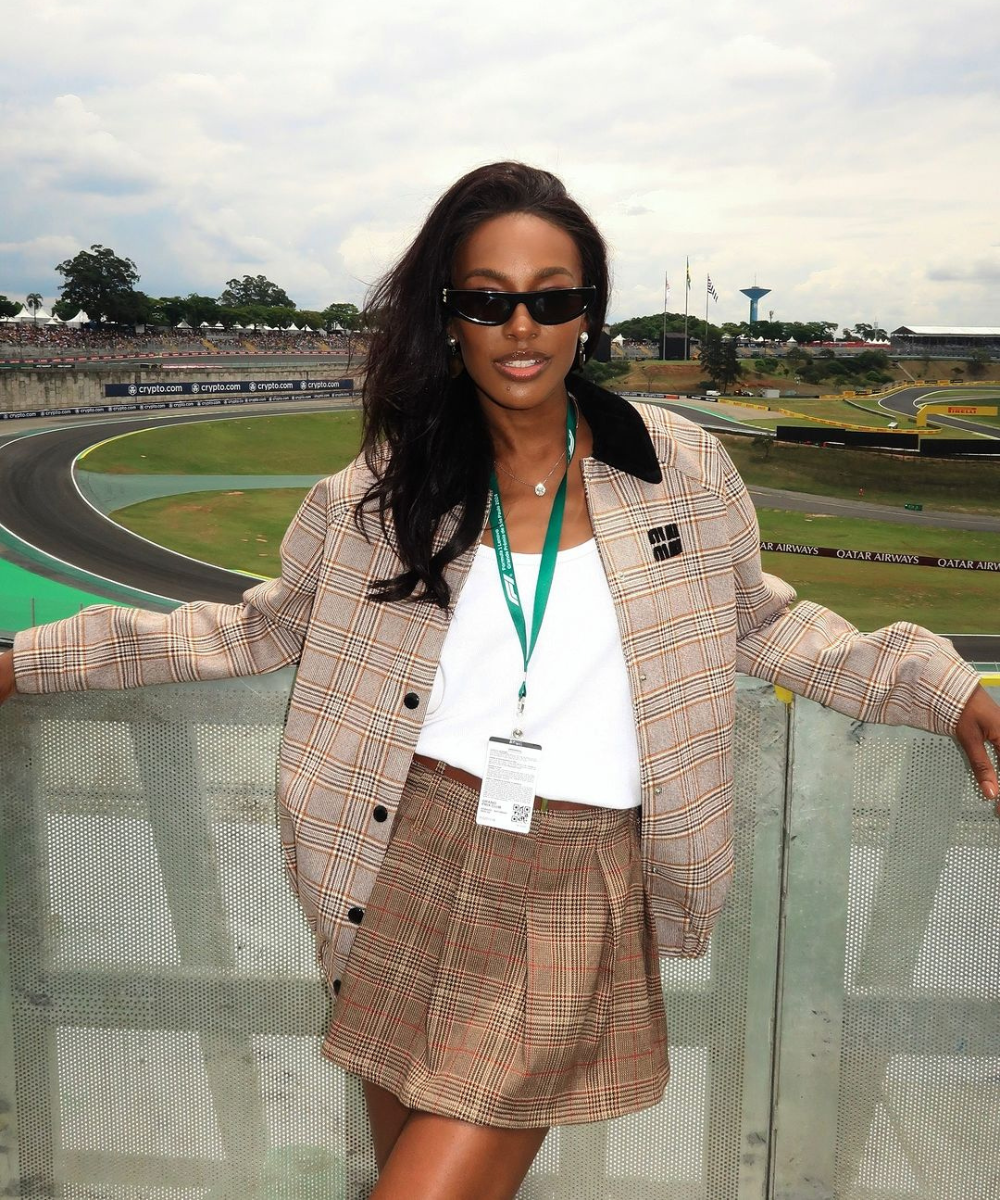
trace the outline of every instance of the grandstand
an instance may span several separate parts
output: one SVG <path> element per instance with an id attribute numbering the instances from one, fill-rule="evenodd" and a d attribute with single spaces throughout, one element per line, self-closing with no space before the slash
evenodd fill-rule
<path id="1" fill-rule="evenodd" d="M 340 334 L 325 334 L 302 330 L 228 330 L 180 328 L 165 329 L 148 326 L 139 329 L 129 326 L 91 326 L 73 327 L 66 324 L 51 325 L 9 321 L 0 323 L 0 358 L 28 358 L 48 356 L 70 358 L 109 353 L 159 355 L 181 353 L 216 354 L 345 354 L 349 352 L 348 338 Z M 359 339 L 354 338 L 354 353 L 363 352 Z"/>
<path id="2" fill-rule="evenodd" d="M 926 354 L 961 357 L 977 349 L 983 349 L 992 354 L 1000 353 L 1000 327 L 901 326 L 890 333 L 892 351 L 897 354 L 918 356 Z"/>

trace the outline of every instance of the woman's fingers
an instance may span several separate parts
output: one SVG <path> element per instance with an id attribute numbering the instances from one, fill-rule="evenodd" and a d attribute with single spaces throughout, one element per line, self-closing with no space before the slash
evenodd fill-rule
<path id="1" fill-rule="evenodd" d="M 1000 707 L 991 698 L 982 687 L 978 687 L 969 699 L 956 727 L 955 736 L 967 758 L 984 797 L 997 802 L 997 812 L 1000 816 L 1000 805 L 997 772 L 987 750 L 987 745 L 991 745 L 1000 757 Z"/>

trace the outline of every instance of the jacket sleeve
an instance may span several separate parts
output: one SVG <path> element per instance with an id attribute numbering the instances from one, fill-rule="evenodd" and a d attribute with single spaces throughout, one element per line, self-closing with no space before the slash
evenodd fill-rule
<path id="1" fill-rule="evenodd" d="M 912 623 L 898 622 L 866 635 L 840 616 L 813 602 L 794 603 L 797 595 L 791 585 L 762 571 L 756 513 L 743 481 L 726 454 L 726 492 L 735 578 L 737 617 L 737 670 L 772 682 L 857 719 L 887 724 L 904 724 L 938 733 L 952 734 L 960 714 L 978 682 L 978 673 L 957 654 L 950 642 Z"/>
<path id="2" fill-rule="evenodd" d="M 17 690 L 26 693 L 68 692 L 89 689 L 118 689 L 155 684 L 251 675 L 272 671 L 299 660 L 321 571 L 328 526 L 329 479 L 313 486 L 281 542 L 281 576 L 247 590 L 240 604 L 187 603 L 166 614 L 109 605 L 90 606 L 71 618 L 23 631 L 14 636 L 14 665 Z"/>

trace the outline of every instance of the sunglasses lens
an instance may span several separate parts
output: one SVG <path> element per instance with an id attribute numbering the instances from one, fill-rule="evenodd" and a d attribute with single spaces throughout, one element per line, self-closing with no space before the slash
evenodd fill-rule
<path id="1" fill-rule="evenodd" d="M 505 323 L 514 308 L 506 294 L 493 292 L 464 291 L 457 294 L 455 308 L 459 315 L 474 322 L 492 325 Z"/>
<path id="2" fill-rule="evenodd" d="M 536 321 L 542 324 L 561 324 L 580 316 L 585 309 L 587 301 L 586 296 L 575 290 L 565 289 L 552 289 L 535 293 L 529 305 L 529 310 Z"/>

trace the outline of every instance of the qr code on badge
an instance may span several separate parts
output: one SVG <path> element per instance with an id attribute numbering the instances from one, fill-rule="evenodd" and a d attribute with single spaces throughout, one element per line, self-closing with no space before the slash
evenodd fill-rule
<path id="1" fill-rule="evenodd" d="M 530 810 L 527 805 L 515 804 L 512 807 L 512 819 L 514 823 L 523 824 L 528 823 Z"/>

